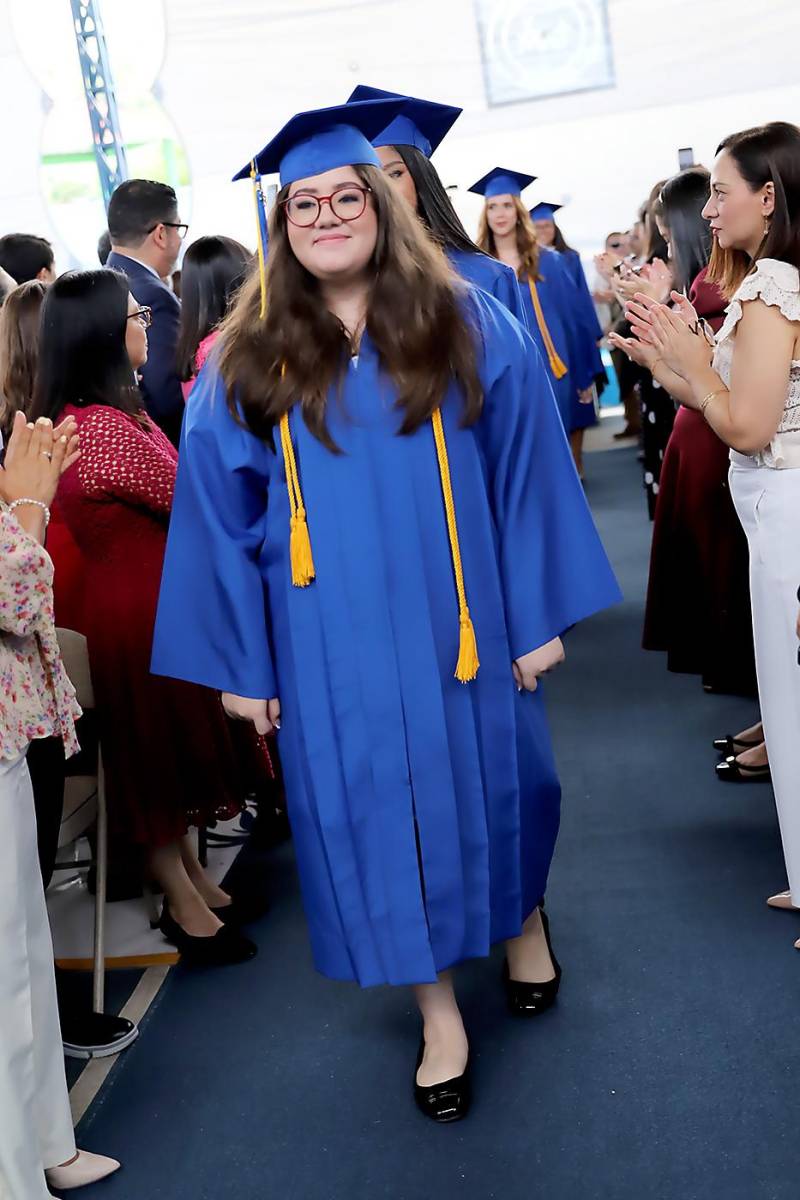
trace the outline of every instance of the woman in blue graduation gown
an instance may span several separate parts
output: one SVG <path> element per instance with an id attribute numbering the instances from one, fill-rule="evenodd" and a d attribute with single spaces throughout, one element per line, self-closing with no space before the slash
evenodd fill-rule
<path id="1" fill-rule="evenodd" d="M 372 139 L 385 175 L 420 218 L 436 243 L 442 247 L 455 270 L 462 278 L 494 296 L 526 327 L 528 320 L 514 273 L 511 268 L 479 250 L 464 228 L 435 167 L 429 159 L 464 110 L 359 84 L 353 91 L 347 103 L 392 97 L 403 101 L 403 108 L 387 127 Z"/>
<path id="2" fill-rule="evenodd" d="M 530 330 L 547 364 L 565 431 L 570 437 L 577 468 L 582 475 L 582 430 L 596 422 L 593 385 L 599 357 L 591 330 L 587 328 L 578 293 L 557 252 L 539 249 L 532 223 L 521 198 L 521 192 L 535 177 L 496 167 L 470 189 L 485 197 L 478 239 L 479 248 L 511 265 L 517 275 Z"/>
<path id="3" fill-rule="evenodd" d="M 564 206 L 547 202 L 539 202 L 529 212 L 539 246 L 552 250 L 560 254 L 567 273 L 578 291 L 583 320 L 596 345 L 603 337 L 603 332 L 599 322 L 590 290 L 581 261 L 579 253 L 568 244 L 560 227 L 555 220 L 555 214 Z"/>
<path id="4" fill-rule="evenodd" d="M 560 633 L 618 598 L 618 591 L 576 477 L 541 361 L 528 335 L 495 299 L 458 281 L 384 177 L 369 139 L 387 120 L 368 102 L 296 116 L 257 158 L 262 171 L 280 170 L 281 190 L 271 223 L 267 291 L 247 284 L 188 403 L 153 654 L 153 671 L 219 688 L 227 710 L 267 732 L 277 724 L 289 808 L 315 963 L 329 977 L 371 984 L 412 984 L 423 1016 L 424 1040 L 414 1084 L 418 1105 L 436 1120 L 455 1120 L 469 1107 L 468 1044 L 447 969 L 507 938 L 508 1004 L 534 1014 L 554 998 L 559 976 L 539 913 L 558 826 L 559 789 L 537 677 L 561 659 Z"/>

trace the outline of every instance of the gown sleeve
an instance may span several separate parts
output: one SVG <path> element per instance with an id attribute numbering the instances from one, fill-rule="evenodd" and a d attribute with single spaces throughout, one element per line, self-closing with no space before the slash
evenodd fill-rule
<path id="1" fill-rule="evenodd" d="M 580 257 L 577 251 L 569 250 L 562 257 L 569 275 L 577 290 L 580 303 L 583 322 L 589 334 L 596 343 L 602 339 L 603 334 Z"/>
<path id="2" fill-rule="evenodd" d="M 182 431 L 179 465 L 156 623 L 151 668 L 154 673 L 188 681 L 252 699 L 271 699 L 277 695 L 261 558 L 265 534 L 270 450 L 230 416 L 223 383 L 212 359 L 199 375 L 189 401 Z"/>
<path id="3" fill-rule="evenodd" d="M 561 255 L 556 252 L 549 252 L 543 265 L 551 288 L 556 294 L 559 307 L 562 314 L 568 343 L 569 362 L 573 384 L 577 391 L 582 391 L 590 387 L 602 364 L 597 346 L 588 329 L 578 290 L 571 277 Z"/>
<path id="4" fill-rule="evenodd" d="M 492 298 L 473 292 L 483 349 L 484 410 L 475 430 L 483 449 L 495 521 L 510 643 L 514 659 L 540 647 L 579 621 L 621 600 L 621 593 L 599 537 L 578 478 L 547 375 L 535 344 Z"/>

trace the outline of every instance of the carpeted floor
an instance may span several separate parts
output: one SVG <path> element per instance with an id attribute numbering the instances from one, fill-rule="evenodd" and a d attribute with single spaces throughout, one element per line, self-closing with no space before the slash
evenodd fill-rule
<path id="1" fill-rule="evenodd" d="M 685 1200 L 796 1200 L 800 1192 L 800 1147 L 796 1108 L 800 1053 L 795 1023 L 800 989 L 800 956 L 793 948 L 800 920 L 765 908 L 766 895 L 785 886 L 771 791 L 764 785 L 725 787 L 714 780 L 711 738 L 750 723 L 754 709 L 744 701 L 704 695 L 696 679 L 667 675 L 661 658 L 638 649 L 649 533 L 634 451 L 590 456 L 588 492 L 627 601 L 571 634 L 567 664 L 549 685 L 550 709 L 564 787 L 564 820 L 548 898 L 554 941 L 566 973 L 558 1007 L 531 1025 L 505 1017 L 499 978 L 501 953 L 459 971 L 459 990 L 473 1042 L 476 1103 L 467 1123 L 437 1128 L 418 1115 L 409 1096 L 419 1029 L 405 992 L 330 984 L 312 971 L 289 848 L 237 865 L 243 871 L 265 871 L 274 903 L 255 932 L 261 955 L 250 965 L 205 974 L 174 970 L 143 1028 L 79 1130 L 81 1143 L 124 1159 L 124 1172 L 92 1191 L 98 1200 Z"/>

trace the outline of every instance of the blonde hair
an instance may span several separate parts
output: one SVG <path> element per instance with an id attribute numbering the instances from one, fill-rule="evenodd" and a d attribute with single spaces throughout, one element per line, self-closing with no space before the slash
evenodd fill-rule
<path id="1" fill-rule="evenodd" d="M 516 229 L 517 247 L 520 258 L 519 279 L 527 278 L 535 282 L 540 280 L 539 269 L 540 252 L 533 224 L 528 212 L 519 196 L 513 196 L 514 206 L 517 214 Z M 488 199 L 481 215 L 477 239 L 477 244 L 481 251 L 495 258 L 499 258 L 493 233 L 488 222 Z"/>

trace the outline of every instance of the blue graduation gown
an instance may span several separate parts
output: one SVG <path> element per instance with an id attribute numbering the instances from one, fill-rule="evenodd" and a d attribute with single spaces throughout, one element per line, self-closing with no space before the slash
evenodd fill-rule
<path id="1" fill-rule="evenodd" d="M 578 393 L 591 386 L 601 363 L 598 350 L 586 323 L 578 291 L 571 279 L 562 256 L 555 251 L 543 248 L 540 253 L 537 290 L 546 324 L 557 352 L 567 368 L 567 374 L 557 381 L 548 370 L 566 433 L 597 423 L 593 404 L 581 404 Z M 520 280 L 519 287 L 528 318 L 527 323 L 547 366 L 547 354 L 537 321 L 527 280 Z"/>
<path id="2" fill-rule="evenodd" d="M 572 281 L 578 290 L 584 323 L 595 344 L 602 339 L 603 334 L 580 257 L 577 251 L 570 248 L 561 253 L 562 261 Z"/>
<path id="3" fill-rule="evenodd" d="M 520 294 L 515 273 L 511 267 L 479 251 L 472 252 L 449 247 L 446 251 L 447 256 L 455 270 L 462 278 L 492 295 L 497 299 L 527 328 L 527 316 Z"/>
<path id="4" fill-rule="evenodd" d="M 459 636 L 458 606 L 431 423 L 400 437 L 394 392 L 367 337 L 327 410 L 331 432 L 343 454 L 333 455 L 312 436 L 295 409 L 291 422 L 317 577 L 305 590 L 292 587 L 289 554 L 290 513 L 280 439 L 273 451 L 231 419 L 213 356 L 201 373 L 188 403 L 154 644 L 153 671 L 252 698 L 281 698 L 279 746 L 314 959 L 322 974 L 367 985 L 433 982 L 439 972 L 466 958 L 485 955 L 493 942 L 515 935 L 544 892 L 558 827 L 560 795 L 541 694 L 517 693 L 510 662 L 619 598 L 618 589 L 586 505 L 539 357 L 526 333 L 496 300 L 472 288 L 466 299 L 477 319 L 485 406 L 478 424 L 461 428 L 461 398 L 454 387 L 442 403 L 466 584 L 481 663 L 476 681 L 465 686 L 454 678 Z"/>

